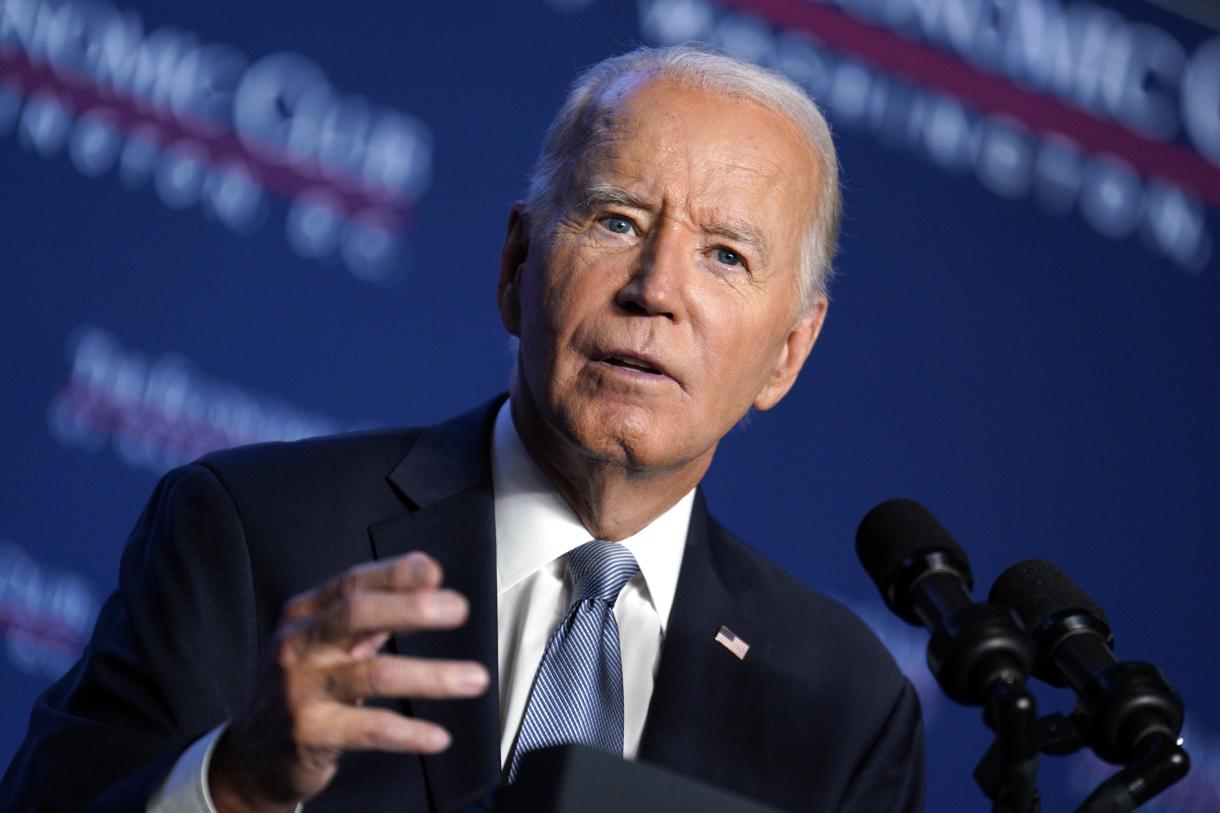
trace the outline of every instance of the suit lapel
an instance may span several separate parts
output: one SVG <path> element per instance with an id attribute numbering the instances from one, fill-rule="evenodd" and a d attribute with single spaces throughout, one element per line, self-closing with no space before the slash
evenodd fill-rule
<path id="1" fill-rule="evenodd" d="M 394 636 L 394 648 L 399 654 L 427 658 L 480 660 L 491 673 L 491 688 L 479 699 L 454 701 L 414 700 L 403 704 L 409 714 L 441 724 L 453 735 L 453 745 L 445 753 L 421 758 L 434 806 L 440 812 L 457 808 L 495 784 L 500 776 L 497 660 L 496 579 L 494 509 L 489 456 L 491 429 L 500 400 L 424 432 L 388 479 L 417 509 L 369 526 L 374 555 L 380 560 L 418 550 L 436 559 L 445 571 L 445 584 L 463 593 L 470 602 L 470 618 L 461 629 Z"/>
<path id="2" fill-rule="evenodd" d="M 496 784 L 500 778 L 494 502 L 490 469 L 490 438 L 499 400 L 424 432 L 388 479 L 415 509 L 369 526 L 374 555 L 378 560 L 420 550 L 435 558 L 445 570 L 445 584 L 462 592 L 472 603 L 469 622 L 459 630 L 394 636 L 395 652 L 409 656 L 481 660 L 492 675 L 492 686 L 482 698 L 466 701 L 413 700 L 403 705 L 407 713 L 442 724 L 453 734 L 453 746 L 443 754 L 422 758 L 434 808 L 442 812 L 459 808 Z M 681 570 L 639 753 L 639 758 L 712 781 L 745 757 L 748 745 L 735 736 L 748 716 L 751 696 L 769 653 L 763 632 L 743 615 L 717 565 L 715 531 L 700 492 L 695 502 Z M 739 659 L 714 640 L 723 625 L 751 645 L 745 659 Z"/>
<path id="3" fill-rule="evenodd" d="M 741 613 L 717 567 L 711 523 L 701 492 L 695 501 L 688 538 L 639 754 L 641 759 L 713 781 L 748 755 L 739 735 L 744 717 L 748 716 L 752 693 L 769 653 L 764 634 Z M 751 645 L 744 659 L 740 659 L 714 640 L 722 625 Z"/>

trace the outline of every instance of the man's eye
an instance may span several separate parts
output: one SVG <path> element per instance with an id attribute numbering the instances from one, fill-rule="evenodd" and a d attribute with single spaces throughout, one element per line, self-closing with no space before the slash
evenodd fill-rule
<path id="1" fill-rule="evenodd" d="M 735 252 L 729 249 L 722 247 L 718 247 L 713 251 L 716 261 L 729 266 L 738 266 L 743 264 L 743 258 Z"/>
<path id="2" fill-rule="evenodd" d="M 616 234 L 630 234 L 635 230 L 630 221 L 624 218 L 616 216 L 604 216 L 600 221 L 603 226 L 609 231 Z"/>

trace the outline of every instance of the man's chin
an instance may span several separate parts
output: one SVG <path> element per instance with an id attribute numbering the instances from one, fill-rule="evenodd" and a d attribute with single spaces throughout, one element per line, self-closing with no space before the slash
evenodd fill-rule
<path id="1" fill-rule="evenodd" d="M 599 420 L 573 423 L 567 439 L 576 452 L 591 462 L 618 467 L 641 474 L 650 473 L 661 475 L 683 468 L 700 455 L 690 453 L 679 441 L 678 432 L 672 427 L 636 419 L 620 421 L 611 416 L 604 416 Z"/>
<path id="2" fill-rule="evenodd" d="M 563 397 L 558 392 L 543 402 L 546 406 L 535 413 L 532 427 L 547 438 L 539 438 L 544 446 L 554 447 L 556 441 L 569 454 L 592 463 L 618 467 L 637 472 L 655 471 L 659 474 L 681 468 L 691 457 L 680 440 L 688 421 L 656 404 L 644 403 L 601 391 L 586 394 L 582 397 Z"/>

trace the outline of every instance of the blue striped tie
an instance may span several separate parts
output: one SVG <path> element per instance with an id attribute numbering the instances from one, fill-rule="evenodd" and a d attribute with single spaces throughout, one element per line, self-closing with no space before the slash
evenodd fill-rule
<path id="1" fill-rule="evenodd" d="M 525 753 L 558 744 L 582 743 L 616 754 L 622 755 L 624 719 L 622 673 L 619 633 L 612 609 L 623 586 L 639 569 L 631 552 L 618 543 L 595 539 L 568 554 L 568 569 L 572 585 L 572 599 L 567 614 L 549 640 L 538 669 L 509 766 L 508 783 L 516 781 L 520 759 Z"/>

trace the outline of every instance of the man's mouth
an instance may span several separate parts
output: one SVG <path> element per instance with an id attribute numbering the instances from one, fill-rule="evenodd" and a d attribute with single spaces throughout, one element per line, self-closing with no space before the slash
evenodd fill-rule
<path id="1" fill-rule="evenodd" d="M 629 370 L 659 376 L 668 376 L 667 372 L 658 361 L 650 357 L 619 352 L 606 355 L 600 359 L 603 363 Z"/>
<path id="2" fill-rule="evenodd" d="M 636 359 L 624 358 L 615 356 L 611 356 L 605 359 L 607 363 L 655 374 L 660 374 L 655 368 L 645 362 Z"/>

